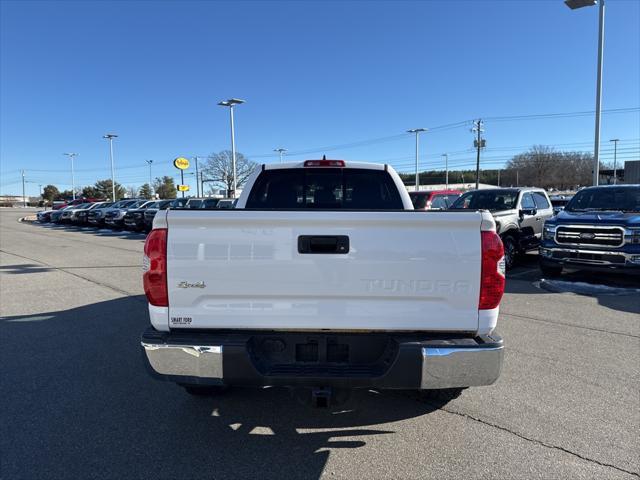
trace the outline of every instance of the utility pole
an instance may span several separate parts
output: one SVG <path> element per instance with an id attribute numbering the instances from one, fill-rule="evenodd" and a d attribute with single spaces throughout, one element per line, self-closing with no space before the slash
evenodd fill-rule
<path id="1" fill-rule="evenodd" d="M 501 169 L 498 169 L 498 187 L 500 187 L 500 179 Z"/>
<path id="2" fill-rule="evenodd" d="M 274 152 L 278 152 L 279 153 L 280 163 L 283 163 L 283 153 L 287 151 L 286 149 L 279 147 L 281 148 L 278 148 L 274 149 Z"/>
<path id="3" fill-rule="evenodd" d="M 415 191 L 419 191 L 419 134 L 428 130 L 429 129 L 423 128 L 417 128 L 413 129 L 407 130 L 407 133 L 415 133 Z"/>
<path id="4" fill-rule="evenodd" d="M 44 200 L 43 189 L 42 191 L 42 186 L 43 185 L 39 184 L 39 193 L 42 199 Z"/>
<path id="5" fill-rule="evenodd" d="M 519 185 L 519 172 L 520 171 L 516 170 L 516 187 L 520 186 Z"/>
<path id="6" fill-rule="evenodd" d="M 481 134 L 484 132 L 483 128 L 483 123 L 481 119 L 477 119 L 479 120 L 474 121 L 474 127 L 470 130 L 476 133 L 477 137 L 474 141 L 474 145 L 477 150 L 476 173 L 476 190 L 479 189 L 480 163 L 480 151 L 485 145 L 485 140 L 483 139 Z"/>
<path id="7" fill-rule="evenodd" d="M 195 169 L 196 189 L 196 196 L 200 198 L 200 186 L 199 179 L 198 156 L 194 156 L 195 164 Z"/>
<path id="8" fill-rule="evenodd" d="M 103 138 L 109 140 L 110 150 L 111 175 L 112 183 L 112 201 L 114 202 L 116 201 L 115 188 L 114 169 L 113 146 L 113 139 L 119 136 L 115 134 L 107 134 L 103 136 Z"/>
<path id="9" fill-rule="evenodd" d="M 614 165 L 613 169 L 614 185 L 618 184 L 617 183 L 617 172 L 616 174 L 617 166 L 617 144 L 619 140 L 619 139 L 615 138 L 617 139 L 611 139 L 610 142 L 614 142 Z"/>
<path id="10" fill-rule="evenodd" d="M 448 191 L 449 185 L 449 180 L 448 161 L 448 154 L 446 153 L 442 155 L 445 159 L 445 186 Z"/>

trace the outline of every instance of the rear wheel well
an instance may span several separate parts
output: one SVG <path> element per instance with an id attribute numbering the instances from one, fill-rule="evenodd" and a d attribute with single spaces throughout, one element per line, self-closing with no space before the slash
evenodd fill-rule
<path id="1" fill-rule="evenodd" d="M 517 241 L 518 240 L 520 235 L 520 231 L 518 229 L 514 228 L 510 228 L 510 229 L 500 234 L 501 239 L 508 237 L 512 237 L 513 239 Z"/>

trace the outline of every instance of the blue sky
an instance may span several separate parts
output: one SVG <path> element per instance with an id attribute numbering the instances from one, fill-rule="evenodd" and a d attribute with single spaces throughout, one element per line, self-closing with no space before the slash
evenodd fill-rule
<path id="1" fill-rule="evenodd" d="M 120 135 L 115 144 L 116 180 L 126 186 L 139 185 L 149 179 L 145 159 L 154 159 L 154 175 L 178 175 L 169 162 L 177 156 L 203 155 L 229 148 L 228 111 L 215 105 L 221 98 L 238 97 L 248 102 L 236 109 L 237 149 L 260 163 L 277 161 L 275 147 L 314 152 L 289 156 L 293 159 L 328 157 L 391 163 L 400 171 L 413 171 L 414 139 L 403 131 L 417 127 L 429 128 L 485 117 L 487 149 L 483 154 L 487 168 L 497 168 L 513 155 L 535 144 L 554 145 L 561 149 L 591 151 L 593 147 L 593 115 L 512 120 L 490 119 L 505 116 L 590 111 L 594 109 L 597 34 L 597 7 L 571 11 L 560 0 L 512 1 L 313 2 L 99 1 L 4 1 L 0 5 L 0 194 L 20 193 L 20 169 L 26 170 L 27 194 L 37 195 L 38 184 L 56 183 L 62 188 L 70 186 L 69 162 L 61 153 L 76 152 L 77 185 L 109 177 L 108 146 L 102 135 L 111 131 Z M 609 110 L 640 107 L 640 1 L 607 0 L 603 109 Z M 468 124 L 448 129 L 435 129 L 421 137 L 421 164 L 427 169 L 442 165 L 441 153 L 450 152 L 451 167 L 470 168 L 475 159 Z M 640 112 L 604 114 L 602 128 L 603 160 L 612 159 L 609 138 L 620 137 L 619 160 L 640 158 Z M 386 141 L 366 142 L 356 147 L 320 148 L 382 138 Z"/>

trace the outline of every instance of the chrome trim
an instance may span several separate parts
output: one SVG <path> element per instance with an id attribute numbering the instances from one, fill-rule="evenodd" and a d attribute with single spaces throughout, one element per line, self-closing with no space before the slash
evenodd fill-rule
<path id="1" fill-rule="evenodd" d="M 629 263 L 633 265 L 639 265 L 638 263 L 631 260 L 631 257 L 640 256 L 640 253 L 627 253 L 618 251 L 596 250 L 590 250 L 571 248 L 556 248 L 540 247 L 540 255 L 543 251 L 552 252 L 558 252 L 590 254 L 604 255 L 623 256 L 625 259 L 625 264 Z M 552 259 L 558 261 L 570 263 L 579 263 L 601 265 L 610 265 L 617 266 L 624 265 L 621 263 L 610 262 L 605 260 L 577 259 L 567 258 L 565 259 Z M 544 257 L 548 259 L 553 257 Z"/>
<path id="2" fill-rule="evenodd" d="M 151 366 L 158 373 L 164 375 L 189 376 L 204 378 L 223 378 L 223 365 L 222 346 L 193 346 L 187 345 L 153 344 L 141 342 Z"/>
<path id="3" fill-rule="evenodd" d="M 553 240 L 560 245 L 583 246 L 609 248 L 615 248 L 623 246 L 625 243 L 625 228 L 618 225 L 603 225 L 581 224 L 562 224 L 556 225 Z M 612 230 L 616 229 L 620 231 L 620 237 L 621 243 L 614 245 L 601 245 L 588 242 L 558 242 L 558 234 L 562 235 L 566 238 L 580 238 L 579 236 L 581 232 L 558 232 L 558 228 L 593 229 L 608 229 Z M 613 234 L 601 233 L 603 234 L 595 234 L 600 236 L 602 240 L 614 239 Z"/>
<path id="4" fill-rule="evenodd" d="M 491 385 L 499 378 L 502 367 L 504 352 L 504 345 L 489 347 L 465 348 L 451 347 L 422 347 L 422 354 L 423 358 L 422 367 L 421 389 L 436 389 Z"/>

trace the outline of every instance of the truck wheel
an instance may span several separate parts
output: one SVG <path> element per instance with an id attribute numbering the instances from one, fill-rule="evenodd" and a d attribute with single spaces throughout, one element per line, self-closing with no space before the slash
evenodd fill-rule
<path id="1" fill-rule="evenodd" d="M 539 266 L 542 273 L 545 277 L 547 277 L 551 278 L 560 276 L 562 272 L 563 268 L 562 266 L 551 265 L 544 263 L 541 262 Z"/>
<path id="2" fill-rule="evenodd" d="M 516 259 L 517 253 L 517 248 L 515 239 L 511 236 L 506 236 L 502 239 L 504 247 L 505 267 L 507 271 L 513 268 Z"/>
<path id="3" fill-rule="evenodd" d="M 224 386 L 214 386 L 198 385 L 184 384 L 180 384 L 188 394 L 201 397 L 206 396 L 211 396 L 222 392 L 227 388 Z"/>

